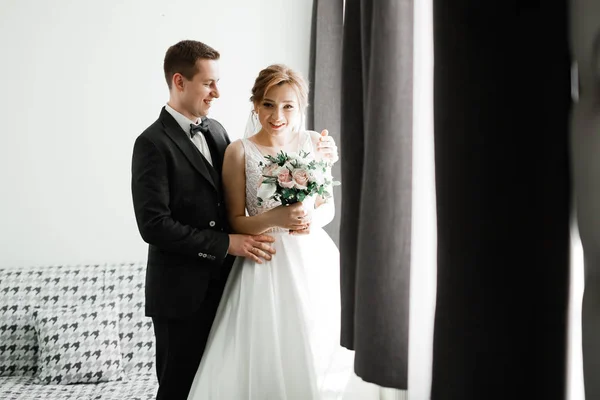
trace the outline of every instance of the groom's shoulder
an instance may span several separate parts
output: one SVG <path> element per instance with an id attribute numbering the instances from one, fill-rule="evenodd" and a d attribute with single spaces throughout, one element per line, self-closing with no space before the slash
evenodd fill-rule
<path id="1" fill-rule="evenodd" d="M 209 128 L 213 134 L 214 135 L 222 136 L 221 137 L 228 145 L 231 141 L 228 134 L 226 130 L 220 122 L 216 120 L 211 118 L 207 118 L 208 124 L 209 124 Z"/>
<path id="2" fill-rule="evenodd" d="M 158 120 L 143 130 L 136 138 L 136 142 L 151 142 L 155 147 L 158 146 L 162 147 L 159 143 L 163 142 L 164 134 L 164 129 L 162 125 Z"/>
<path id="3" fill-rule="evenodd" d="M 164 118 L 165 120 L 164 112 L 162 112 L 160 116 L 151 124 L 145 128 L 139 136 L 139 137 L 143 137 L 147 139 L 158 140 L 163 139 L 166 130 L 165 123 Z"/>
<path id="4" fill-rule="evenodd" d="M 226 130 L 225 129 L 221 123 L 215 119 L 209 118 L 207 118 L 207 122 L 208 121 L 210 127 L 215 129 L 226 134 Z"/>
<path id="5" fill-rule="evenodd" d="M 134 142 L 134 151 L 142 151 L 139 149 L 154 149 L 164 153 L 169 146 L 166 139 L 166 129 L 160 118 L 145 128 L 136 138 Z"/>

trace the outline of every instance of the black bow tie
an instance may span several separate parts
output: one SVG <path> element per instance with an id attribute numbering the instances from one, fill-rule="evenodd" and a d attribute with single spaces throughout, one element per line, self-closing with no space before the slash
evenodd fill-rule
<path id="1" fill-rule="evenodd" d="M 202 132 L 202 134 L 204 134 L 208 133 L 208 125 L 207 118 L 203 118 L 200 124 L 196 125 L 192 124 L 190 124 L 190 137 L 192 138 L 196 135 L 198 131 Z"/>

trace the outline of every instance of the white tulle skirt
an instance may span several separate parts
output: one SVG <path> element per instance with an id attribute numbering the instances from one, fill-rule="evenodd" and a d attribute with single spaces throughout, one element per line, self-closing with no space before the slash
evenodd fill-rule
<path id="1" fill-rule="evenodd" d="M 286 233 L 274 233 L 276 254 L 271 261 L 258 264 L 248 259 L 238 258 L 231 271 L 208 341 L 205 353 L 192 385 L 188 400 L 303 400 L 336 398 L 344 389 L 352 372 L 353 353 L 339 347 L 340 318 L 339 253 L 331 238 L 320 228 L 314 229 L 308 236 L 292 236 Z"/>

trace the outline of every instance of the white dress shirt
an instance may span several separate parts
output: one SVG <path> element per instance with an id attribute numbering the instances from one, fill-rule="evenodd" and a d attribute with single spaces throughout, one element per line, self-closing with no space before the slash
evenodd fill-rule
<path id="1" fill-rule="evenodd" d="M 189 119 L 185 116 L 174 109 L 168 104 L 166 104 L 165 108 L 167 112 L 169 112 L 181 127 L 187 137 L 188 137 L 210 164 L 212 167 L 213 163 L 209 147 L 205 137 L 202 133 L 197 133 L 194 137 L 190 139 L 190 124 L 196 125 L 200 123 L 200 119 L 193 121 Z"/>

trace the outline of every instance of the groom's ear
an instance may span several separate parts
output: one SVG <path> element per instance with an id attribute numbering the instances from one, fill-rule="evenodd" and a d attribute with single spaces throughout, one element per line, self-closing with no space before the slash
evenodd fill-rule
<path id="1" fill-rule="evenodd" d="M 178 91 L 182 91 L 184 86 L 184 81 L 183 77 L 180 73 L 176 73 L 173 75 L 172 82 L 172 87 L 176 88 Z"/>

